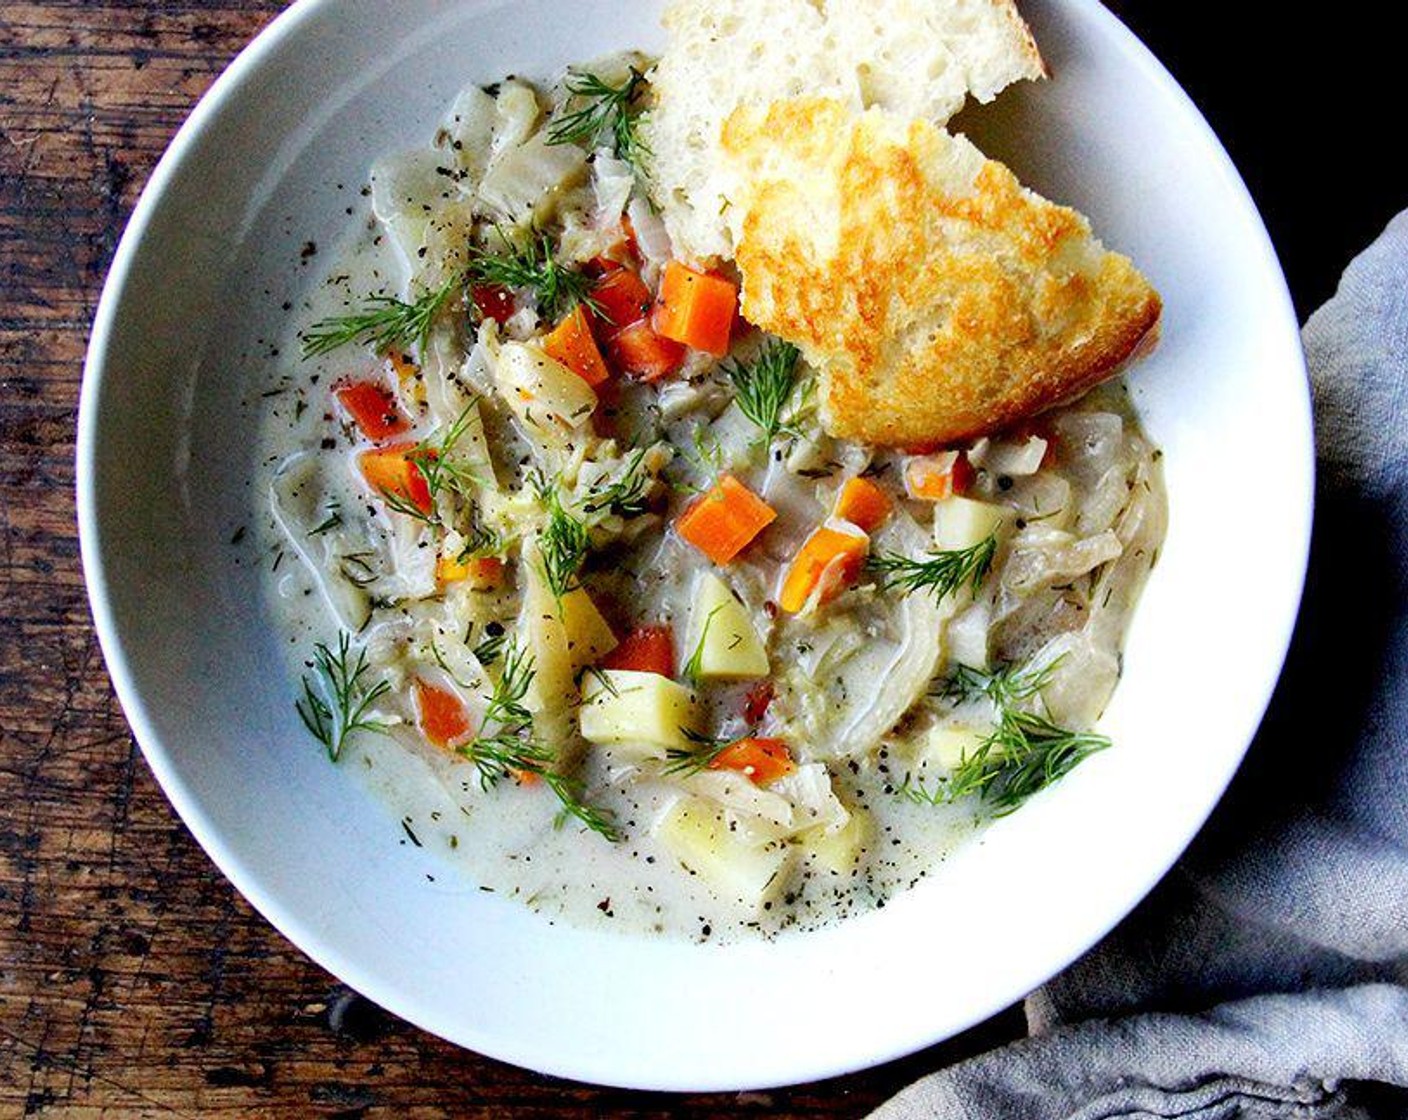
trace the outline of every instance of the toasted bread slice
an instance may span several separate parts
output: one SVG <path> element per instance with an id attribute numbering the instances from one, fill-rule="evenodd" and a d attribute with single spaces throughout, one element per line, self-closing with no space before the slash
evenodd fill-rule
<path id="1" fill-rule="evenodd" d="M 1004 165 L 988 159 L 963 137 L 874 109 L 859 115 L 835 99 L 803 98 L 735 110 L 722 129 L 722 150 L 739 185 L 735 206 L 736 262 L 743 278 L 743 313 L 751 322 L 794 343 L 820 374 L 823 424 L 833 435 L 893 447 L 932 447 L 992 432 L 1077 395 L 1116 371 L 1152 332 L 1162 311 L 1158 295 L 1127 258 L 1103 249 L 1083 216 L 1024 189 Z"/>
<path id="2" fill-rule="evenodd" d="M 731 231 L 727 222 L 732 187 L 717 153 L 722 122 L 740 105 L 760 106 L 801 94 L 833 98 L 857 112 L 874 106 L 943 125 L 971 96 L 986 102 L 1016 79 L 1042 77 L 1045 69 L 1033 38 L 1011 0 L 674 0 L 663 15 L 670 45 L 651 77 L 657 103 L 644 122 L 643 137 L 651 152 L 651 177 L 677 254 L 696 261 L 732 255 Z"/>

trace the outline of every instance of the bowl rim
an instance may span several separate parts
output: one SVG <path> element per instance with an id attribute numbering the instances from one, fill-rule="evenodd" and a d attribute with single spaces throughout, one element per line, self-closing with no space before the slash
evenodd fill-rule
<path id="1" fill-rule="evenodd" d="M 77 423 L 76 484 L 81 563 L 97 635 L 112 683 L 134 736 L 168 800 L 201 847 L 239 893 L 301 952 L 363 995 L 420 1028 L 493 1057 L 559 1076 L 636 1088 L 681 1091 L 710 1091 L 776 1087 L 854 1072 L 909 1054 L 957 1032 L 911 1040 L 907 1045 L 868 1048 L 858 1043 L 852 1060 L 843 1065 L 795 1062 L 772 1078 L 739 1083 L 733 1078 L 613 1079 L 597 1067 L 555 1063 L 540 1053 L 518 1053 L 465 1040 L 466 1030 L 436 1020 L 329 941 L 277 895 L 266 890 L 258 872 L 204 814 L 198 793 L 181 777 L 139 691 L 110 598 L 108 568 L 102 548 L 95 471 L 98 440 L 98 403 L 107 371 L 108 349 L 145 236 L 189 150 L 232 93 L 257 74 L 267 58 L 337 0 L 296 0 L 245 47 L 203 95 L 155 167 L 129 219 L 104 282 L 84 362 Z M 1221 143 L 1192 100 L 1157 58 L 1099 0 L 1053 0 L 1103 24 L 1123 40 L 1128 56 L 1162 92 L 1176 99 L 1233 186 L 1237 204 L 1253 222 L 1265 266 L 1280 278 L 1278 331 L 1287 330 L 1299 340 L 1299 326 L 1276 252 L 1247 187 Z M 1297 372 L 1304 387 L 1300 408 L 1304 427 L 1297 433 L 1304 460 L 1298 509 L 1305 514 L 1286 539 L 1294 548 L 1297 593 L 1266 648 L 1276 650 L 1275 666 L 1263 692 L 1247 705 L 1256 726 L 1264 717 L 1287 654 L 1304 592 L 1313 519 L 1315 463 L 1308 376 L 1303 350 L 1296 346 Z M 1250 745 L 1250 739 L 1208 786 L 1208 803 L 1187 816 L 1187 828 L 1166 859 L 1149 868 L 1142 888 L 1078 952 L 1039 977 L 1019 976 L 995 986 L 990 1000 L 973 1009 L 960 1031 L 978 1024 L 1085 953 L 1128 915 L 1179 859 L 1223 795 Z"/>

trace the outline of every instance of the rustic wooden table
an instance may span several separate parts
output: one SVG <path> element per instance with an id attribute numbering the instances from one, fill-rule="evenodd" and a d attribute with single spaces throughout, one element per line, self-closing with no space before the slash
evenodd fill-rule
<path id="1" fill-rule="evenodd" d="M 858 1116 L 917 1075 L 1019 1035 L 1022 1021 L 1016 1009 L 946 1045 L 853 1077 L 774 1092 L 676 1097 L 597 1089 L 538 1076 L 456 1049 L 379 1011 L 304 958 L 257 915 L 215 871 L 171 811 L 134 745 L 109 685 L 93 635 L 79 567 L 72 495 L 75 418 L 85 341 L 105 270 L 134 200 L 174 130 L 226 62 L 282 7 L 280 3 L 209 0 L 0 2 L 0 699 L 0 1115 L 141 1116 L 200 1114 L 303 1116 L 676 1115 Z M 1215 26 L 1211 3 L 1161 4 L 1112 4 L 1171 63 L 1229 141 L 1268 215 L 1302 313 L 1328 294 L 1342 265 L 1408 197 L 1372 144 L 1378 120 L 1339 115 L 1324 158 L 1306 160 L 1299 132 L 1326 92 L 1280 73 L 1287 49 L 1271 59 L 1255 31 Z M 1375 73 L 1391 73 L 1393 35 L 1354 45 L 1372 103 Z M 1350 39 L 1319 22 L 1299 33 L 1305 53 L 1350 52 Z M 1345 186 L 1350 152 L 1358 189 Z"/>

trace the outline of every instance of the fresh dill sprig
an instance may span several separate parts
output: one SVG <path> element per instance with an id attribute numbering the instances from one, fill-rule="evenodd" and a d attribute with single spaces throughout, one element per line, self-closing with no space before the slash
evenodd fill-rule
<path id="1" fill-rule="evenodd" d="M 1063 654 L 1037 670 L 1013 664 L 1001 665 L 989 673 L 961 664 L 957 665 L 950 676 L 940 683 L 936 693 L 943 698 L 959 702 L 965 702 L 985 697 L 999 709 L 1014 707 L 1040 694 L 1050 682 L 1055 671 L 1064 658 Z"/>
<path id="2" fill-rule="evenodd" d="M 439 524 L 439 518 L 433 509 L 429 512 L 423 509 L 403 493 L 382 487 L 379 491 L 379 495 L 385 505 L 392 511 L 433 526 Z"/>
<path id="3" fill-rule="evenodd" d="M 465 497 L 471 496 L 474 487 L 481 484 L 483 480 L 471 470 L 453 460 L 452 454 L 467 430 L 480 398 L 474 397 L 438 440 L 421 442 L 406 456 L 420 470 L 433 503 L 445 489 Z"/>
<path id="4" fill-rule="evenodd" d="M 548 520 L 540 532 L 537 544 L 547 585 L 556 600 L 560 600 L 576 587 L 576 578 L 586 557 L 590 542 L 587 526 L 565 508 L 555 484 L 545 483 L 539 492 L 547 508 Z"/>
<path id="5" fill-rule="evenodd" d="M 580 108 L 565 115 L 550 127 L 547 142 L 552 145 L 578 143 L 590 149 L 608 135 L 614 155 L 638 171 L 642 170 L 644 159 L 651 154 L 638 131 L 640 109 L 636 102 L 646 82 L 644 74 L 632 66 L 628 77 L 620 86 L 614 86 L 591 72 L 570 72 L 565 83 L 566 91 L 581 102 Z"/>
<path id="6" fill-rule="evenodd" d="M 590 515 L 605 513 L 628 518 L 646 513 L 650 491 L 655 479 L 642 467 L 646 449 L 637 449 L 631 455 L 621 473 L 607 485 L 591 488 L 582 507 L 583 512 Z"/>
<path id="7" fill-rule="evenodd" d="M 721 604 L 714 607 L 705 618 L 698 642 L 686 663 L 683 669 L 683 675 L 691 681 L 697 684 L 702 676 L 702 660 L 709 631 L 714 618 L 723 608 Z"/>
<path id="8" fill-rule="evenodd" d="M 488 789 L 517 772 L 541 773 L 552 759 L 551 753 L 531 737 L 532 715 L 523 703 L 536 673 L 532 656 L 512 642 L 504 650 L 502 668 L 493 688 L 482 719 L 480 736 L 457 748 L 457 752 L 476 764 L 482 789 Z M 489 727 L 493 734 L 484 733 Z"/>
<path id="9" fill-rule="evenodd" d="M 792 395 L 796 382 L 796 368 L 800 353 L 795 346 L 779 339 L 769 339 L 752 363 L 732 361 L 723 366 L 734 385 L 737 404 L 744 415 L 760 429 L 765 445 L 782 429 L 782 414 Z"/>
<path id="10" fill-rule="evenodd" d="M 457 561 L 461 563 L 499 555 L 504 551 L 505 544 L 503 535 L 495 530 L 482 526 L 476 525 L 468 537 L 464 546 L 457 555 Z"/>
<path id="11" fill-rule="evenodd" d="M 683 479 L 671 479 L 669 485 L 677 492 L 697 495 L 705 493 L 719 474 L 723 473 L 725 456 L 722 446 L 716 435 L 703 424 L 695 428 L 692 436 L 693 452 L 686 450 L 682 447 L 675 448 L 679 461 L 687 463 L 707 480 L 705 486 L 696 485 Z"/>
<path id="12" fill-rule="evenodd" d="M 532 290 L 543 317 L 552 318 L 561 310 L 568 310 L 581 303 L 594 310 L 600 309 L 590 296 L 593 281 L 582 272 L 562 264 L 555 258 L 551 239 L 547 234 L 534 231 L 523 245 L 516 244 L 504 233 L 499 234 L 504 249 L 496 253 L 483 248 L 471 248 L 467 274 L 472 281 L 512 289 Z"/>
<path id="13" fill-rule="evenodd" d="M 440 524 L 438 501 L 441 492 L 450 492 L 467 499 L 472 497 L 474 487 L 483 484 L 482 478 L 453 459 L 452 455 L 458 443 L 468 429 L 472 413 L 479 403 L 476 396 L 437 440 L 422 440 L 405 453 L 405 457 L 419 473 L 425 483 L 431 506 L 430 511 L 424 510 L 405 494 L 383 488 L 379 495 L 390 510 L 434 526 Z"/>
<path id="14" fill-rule="evenodd" d="M 997 817 L 1009 815 L 1035 794 L 1059 780 L 1091 754 L 1111 747 L 1109 738 L 1098 733 L 1075 731 L 1061 727 L 1044 715 L 1008 708 L 1001 713 L 997 728 L 961 761 L 939 788 L 931 790 L 907 778 L 897 792 L 911 800 L 937 804 L 950 803 L 976 793 Z"/>
<path id="15" fill-rule="evenodd" d="M 932 551 L 923 559 L 916 559 L 893 553 L 872 555 L 867 562 L 867 570 L 881 576 L 881 586 L 887 589 L 896 588 L 908 592 L 928 590 L 941 600 L 966 585 L 976 592 L 990 570 L 997 548 L 997 535 L 991 534 L 980 542 L 965 549 Z"/>
<path id="16" fill-rule="evenodd" d="M 458 273 L 445 280 L 438 288 L 425 292 L 409 303 L 387 296 L 372 296 L 362 309 L 349 315 L 327 318 L 314 323 L 302 336 L 302 354 L 304 359 L 328 353 L 351 343 L 370 344 L 380 354 L 414 345 L 423 352 L 435 320 L 443 308 L 463 290 L 464 276 Z"/>
<path id="17" fill-rule="evenodd" d="M 612 813 L 591 804 L 585 799 L 583 787 L 580 779 L 548 770 L 540 776 L 557 797 L 562 807 L 554 821 L 555 827 L 560 828 L 570 819 L 576 819 L 592 831 L 612 842 L 619 842 L 623 836 L 616 824 Z"/>
<path id="18" fill-rule="evenodd" d="M 930 789 L 908 776 L 897 792 L 911 800 L 938 805 L 976 794 L 1000 817 L 1013 811 L 1034 794 L 1060 779 L 1089 755 L 1112 745 L 1108 737 L 1093 732 L 1068 730 L 1055 723 L 1049 715 L 1029 710 L 1031 700 L 1039 700 L 1061 660 L 1056 659 L 1038 669 L 1005 664 L 989 674 L 960 665 L 941 687 L 939 695 L 961 702 L 986 698 L 996 710 L 996 726 L 947 776 L 937 789 Z"/>
<path id="19" fill-rule="evenodd" d="M 297 712 L 310 733 L 323 744 L 331 761 L 338 761 L 348 736 L 356 731 L 387 732 L 384 724 L 367 718 L 367 712 L 376 701 L 391 689 L 385 679 L 369 687 L 362 678 L 369 668 L 365 649 L 360 649 L 352 660 L 349 635 L 341 633 L 336 653 L 324 642 L 314 646 L 313 678 L 302 676 L 303 697 L 295 702 Z"/>
<path id="20" fill-rule="evenodd" d="M 681 733 L 691 745 L 686 748 L 677 747 L 667 748 L 666 759 L 661 772 L 666 775 L 692 775 L 708 769 L 735 740 L 704 735 L 687 728 L 681 728 Z"/>
<path id="21" fill-rule="evenodd" d="M 482 789 L 489 790 L 505 779 L 531 774 L 541 778 L 563 806 L 556 824 L 573 817 L 613 842 L 621 838 L 610 813 L 584 801 L 580 780 L 552 771 L 553 752 L 532 735 L 532 714 L 523 704 L 536 673 L 532 657 L 513 642 L 504 648 L 502 669 L 493 689 L 483 717 L 482 728 L 493 728 L 493 734 L 484 734 L 457 748 L 458 753 L 476 765 Z"/>

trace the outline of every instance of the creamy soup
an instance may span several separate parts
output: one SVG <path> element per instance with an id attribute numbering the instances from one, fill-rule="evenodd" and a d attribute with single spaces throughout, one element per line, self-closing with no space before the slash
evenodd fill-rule
<path id="1" fill-rule="evenodd" d="M 269 592 L 290 648 L 291 693 L 310 738 L 289 748 L 327 751 L 330 782 L 358 772 L 384 792 L 407 840 L 454 858 L 472 882 L 562 919 L 708 939 L 810 926 L 875 906 L 921 879 L 952 848 L 1110 744 L 1094 728 L 1119 678 L 1122 634 L 1164 534 L 1164 498 L 1158 460 L 1116 383 L 1003 435 L 911 455 L 828 438 L 819 422 L 812 373 L 793 348 L 738 318 L 736 274 L 677 261 L 642 180 L 632 126 L 644 97 L 643 60 L 622 56 L 538 89 L 518 79 L 464 91 L 429 146 L 382 160 L 371 170 L 370 205 L 291 328 L 290 361 L 266 400 L 260 492 L 268 495 Z"/>

